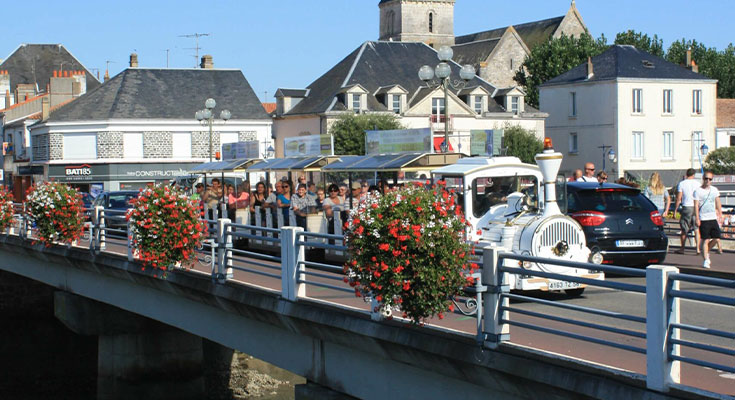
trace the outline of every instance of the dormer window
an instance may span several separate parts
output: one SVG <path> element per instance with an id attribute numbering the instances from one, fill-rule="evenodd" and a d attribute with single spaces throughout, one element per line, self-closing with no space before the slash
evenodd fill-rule
<path id="1" fill-rule="evenodd" d="M 401 113 L 401 95 L 397 95 L 395 94 L 393 95 L 392 96 L 392 101 L 391 108 L 394 113 L 399 114 Z"/>
<path id="2" fill-rule="evenodd" d="M 483 110 L 483 96 L 473 96 L 474 98 L 474 111 L 478 114 L 482 114 Z"/>
<path id="3" fill-rule="evenodd" d="M 518 115 L 520 110 L 520 97 L 518 96 L 512 96 L 511 99 L 511 112 L 516 115 Z"/>
<path id="4" fill-rule="evenodd" d="M 356 114 L 360 112 L 361 108 L 361 95 L 359 94 L 352 94 L 352 108 L 353 110 Z"/>

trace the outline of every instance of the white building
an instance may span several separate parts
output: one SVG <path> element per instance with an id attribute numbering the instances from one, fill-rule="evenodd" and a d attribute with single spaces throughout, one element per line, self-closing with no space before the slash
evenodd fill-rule
<path id="1" fill-rule="evenodd" d="M 602 167 L 615 178 L 627 175 L 640 179 L 649 179 L 651 172 L 659 171 L 668 187 L 672 186 L 681 178 L 683 171 L 689 168 L 699 169 L 699 148 L 706 143 L 710 150 L 715 148 L 716 94 L 716 81 L 685 68 L 627 45 L 615 45 L 603 53 L 540 86 L 540 109 L 549 114 L 545 130 L 557 149 L 566 153 L 560 171 L 567 173 L 583 166 L 585 162 L 593 162 L 599 171 Z M 616 156 L 610 161 L 609 152 L 612 148 Z"/>
<path id="2" fill-rule="evenodd" d="M 418 71 L 424 65 L 436 66 L 439 62 L 436 51 L 425 43 L 413 42 L 369 42 L 364 43 L 305 89 L 278 89 L 276 93 L 277 105 L 274 130 L 276 156 L 282 157 L 284 138 L 314 134 L 329 134 L 332 123 L 345 113 L 395 113 L 406 128 L 432 128 L 436 150 L 444 140 L 444 91 L 435 85 L 430 87 L 418 77 Z M 524 103 L 525 92 L 517 88 L 498 89 L 476 76 L 462 87 L 450 90 L 448 105 L 450 150 L 470 154 L 470 131 L 501 129 L 509 125 L 518 125 L 535 132 L 539 138 L 543 138 L 545 114 Z M 452 82 L 460 82 L 458 63 L 450 62 Z"/>
<path id="3" fill-rule="evenodd" d="M 212 68 L 211 56 L 204 56 L 201 69 L 165 69 L 137 68 L 137 58 L 132 66 L 77 100 L 50 113 L 45 111 L 41 121 L 31 127 L 31 164 L 37 179 L 51 179 L 72 184 L 82 190 L 89 190 L 91 185 L 103 190 L 136 189 L 153 182 L 165 181 L 188 172 L 190 168 L 216 156 L 224 143 L 258 140 L 263 154 L 271 140 L 272 121 L 240 70 Z M 204 108 L 207 98 L 216 99 L 212 136 L 207 124 L 200 123 L 194 116 L 197 111 Z M 228 121 L 220 120 L 220 112 L 226 108 L 232 113 Z"/>

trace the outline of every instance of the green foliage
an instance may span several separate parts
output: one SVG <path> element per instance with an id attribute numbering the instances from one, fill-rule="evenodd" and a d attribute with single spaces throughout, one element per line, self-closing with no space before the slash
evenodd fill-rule
<path id="1" fill-rule="evenodd" d="M 351 211 L 351 219 L 347 224 L 346 239 L 351 257 L 344 268 L 346 274 L 345 281 L 355 289 L 356 296 L 370 296 L 378 302 L 382 310 L 397 308 L 416 325 L 436 315 L 441 319 L 444 312 L 453 310 L 451 299 L 461 293 L 462 287 L 472 285 L 474 281 L 471 275 L 478 266 L 470 261 L 471 246 L 463 236 L 468 224 L 464 217 L 455 193 L 449 191 L 440 183 L 434 187 L 410 186 L 380 195 L 371 195 L 355 210 Z"/>
<path id="2" fill-rule="evenodd" d="M 526 129 L 517 125 L 508 125 L 504 128 L 503 147 L 507 150 L 506 155 L 518 157 L 523 163 L 535 163 L 534 157 L 543 150 L 543 142 L 536 135 L 534 131 Z"/>
<path id="3" fill-rule="evenodd" d="M 724 147 L 712 151 L 708 154 L 705 160 L 705 168 L 713 171 L 714 174 L 719 175 L 730 175 L 735 174 L 735 147 Z"/>
<path id="4" fill-rule="evenodd" d="M 405 129 L 401 124 L 395 114 L 359 114 L 345 113 L 334 122 L 329 131 L 334 137 L 335 154 L 340 155 L 365 155 L 365 130 L 384 130 Z"/>
<path id="5" fill-rule="evenodd" d="M 624 32 L 617 33 L 614 43 L 622 45 L 632 45 L 638 49 L 642 50 L 659 57 L 663 58 L 664 56 L 663 40 L 654 34 L 652 38 L 645 34 L 631 30 Z"/>
<path id="6" fill-rule="evenodd" d="M 723 51 L 717 51 L 716 48 L 709 48 L 702 43 L 692 40 L 681 39 L 672 43 L 667 52 L 666 59 L 674 64 L 686 65 L 686 53 L 689 48 L 692 52 L 692 60 L 697 64 L 700 74 L 704 75 L 710 78 L 718 80 L 718 92 L 717 94 L 719 98 L 735 98 L 735 48 L 732 43 Z"/>
<path id="7" fill-rule="evenodd" d="M 526 59 L 514 78 L 519 85 L 523 86 L 526 92 L 526 103 L 538 108 L 539 100 L 538 86 L 544 82 L 561 74 L 586 61 L 588 57 L 593 57 L 603 52 L 608 48 L 607 41 L 604 35 L 596 39 L 586 33 L 577 38 L 563 35 L 533 48 L 530 55 Z"/>

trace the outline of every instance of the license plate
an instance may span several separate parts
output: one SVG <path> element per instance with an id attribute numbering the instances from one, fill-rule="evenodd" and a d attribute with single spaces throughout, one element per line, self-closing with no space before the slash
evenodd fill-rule
<path id="1" fill-rule="evenodd" d="M 643 247 L 644 245 L 644 241 L 642 240 L 617 240 L 616 242 L 616 246 L 625 248 L 630 247 Z"/>
<path id="2" fill-rule="evenodd" d="M 550 281 L 548 285 L 548 289 L 551 290 L 559 290 L 575 288 L 581 287 L 581 284 L 577 282 L 559 281 Z"/>

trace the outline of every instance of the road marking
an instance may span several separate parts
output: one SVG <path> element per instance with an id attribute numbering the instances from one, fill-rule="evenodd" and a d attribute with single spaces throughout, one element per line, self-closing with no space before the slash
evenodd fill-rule
<path id="1" fill-rule="evenodd" d="M 735 380 L 735 374 L 733 373 L 726 373 L 718 375 L 722 378 Z"/>

